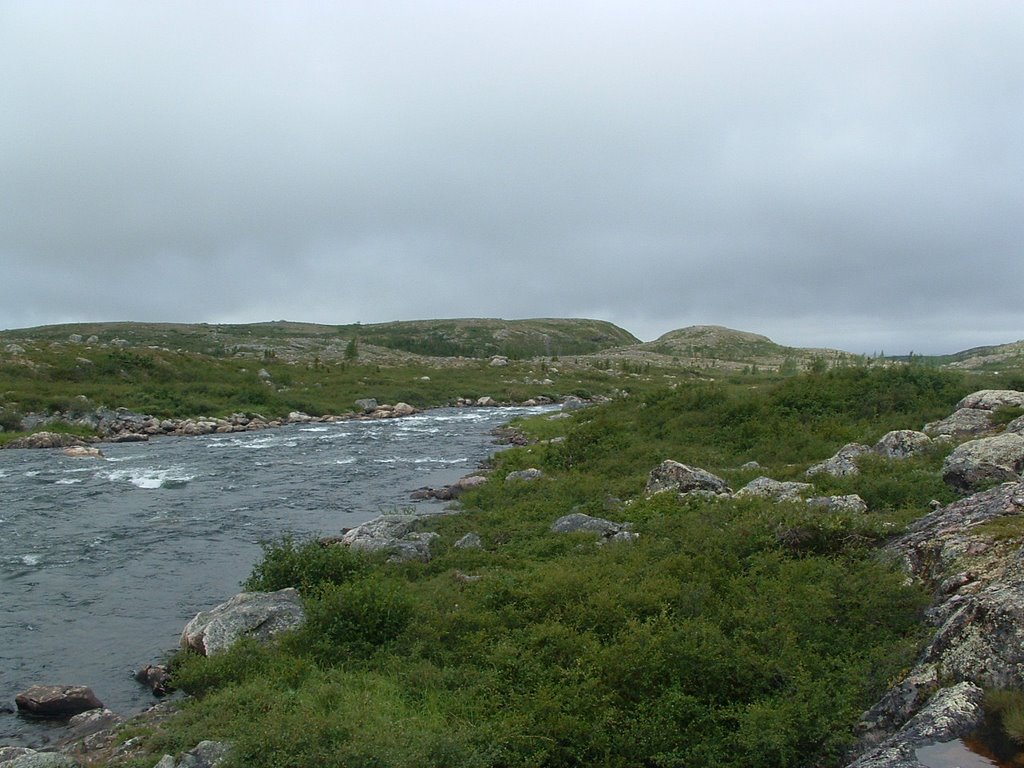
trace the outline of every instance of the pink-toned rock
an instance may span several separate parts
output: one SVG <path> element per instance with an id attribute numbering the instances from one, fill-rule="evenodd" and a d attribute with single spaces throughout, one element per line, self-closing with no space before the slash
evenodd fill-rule
<path id="1" fill-rule="evenodd" d="M 102 708 L 103 705 L 91 689 L 85 686 L 36 685 L 16 695 L 16 703 L 19 710 L 40 717 L 68 717 L 88 710 Z"/>

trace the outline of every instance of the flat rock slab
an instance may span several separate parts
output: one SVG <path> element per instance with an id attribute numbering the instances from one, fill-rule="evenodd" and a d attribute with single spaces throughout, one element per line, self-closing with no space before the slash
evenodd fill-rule
<path id="1" fill-rule="evenodd" d="M 16 703 L 19 710 L 37 717 L 69 717 L 88 710 L 102 708 L 103 704 L 91 689 L 85 686 L 69 685 L 36 685 L 16 695 Z"/>

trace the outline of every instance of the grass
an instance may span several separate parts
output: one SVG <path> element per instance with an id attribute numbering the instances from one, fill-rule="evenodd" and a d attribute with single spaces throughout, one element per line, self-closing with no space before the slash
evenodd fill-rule
<path id="1" fill-rule="evenodd" d="M 379 558 L 289 538 L 268 544 L 247 588 L 299 588 L 311 620 L 269 648 L 245 642 L 212 659 L 182 653 L 174 662 L 175 680 L 194 696 L 171 723 L 142 736 L 153 755 L 186 750 L 202 739 L 228 739 L 235 745 L 233 765 L 256 766 L 725 766 L 812 766 L 836 764 L 850 743 L 855 719 L 912 660 L 924 635 L 919 619 L 927 597 L 874 554 L 878 545 L 947 492 L 938 477 L 941 452 L 901 462 L 865 461 L 856 478 L 814 478 L 817 493 L 860 493 L 870 504 L 869 512 L 822 513 L 802 504 L 750 499 L 713 500 L 642 495 L 646 473 L 666 457 L 702 466 L 738 485 L 756 472 L 737 468 L 752 458 L 778 479 L 793 477 L 849 440 L 871 442 L 893 427 L 917 426 L 948 411 L 973 383 L 937 371 L 883 370 L 809 375 L 758 386 L 696 383 L 640 394 L 581 411 L 568 419 L 534 418 L 518 427 L 548 441 L 499 453 L 489 483 L 462 496 L 464 513 L 437 519 L 433 560 L 389 565 Z M 633 524 L 635 543 L 600 546 L 590 534 L 552 535 L 550 523 L 574 510 Z M 545 476 L 532 482 L 505 483 L 507 471 L 538 466 Z M 473 531 L 485 542 L 481 550 L 456 549 L 453 542 Z"/>

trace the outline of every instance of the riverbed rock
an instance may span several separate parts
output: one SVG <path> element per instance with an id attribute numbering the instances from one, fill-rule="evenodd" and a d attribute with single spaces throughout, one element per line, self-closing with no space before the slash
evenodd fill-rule
<path id="1" fill-rule="evenodd" d="M 52 717 L 57 718 L 68 717 L 88 710 L 102 708 L 103 704 L 89 687 L 78 685 L 36 685 L 16 695 L 16 705 L 20 711 L 39 717 Z"/>
<path id="2" fill-rule="evenodd" d="M 841 448 L 830 458 L 807 469 L 805 474 L 809 477 L 822 473 L 838 477 L 852 476 L 860 473 L 856 463 L 857 458 L 871 452 L 871 447 L 858 443 L 849 443 Z"/>
<path id="3" fill-rule="evenodd" d="M 26 449 L 61 448 L 87 445 L 81 438 L 69 434 L 41 431 L 7 443 L 4 448 L 15 449 L 21 448 Z"/>
<path id="4" fill-rule="evenodd" d="M 274 592 L 243 592 L 210 610 L 198 613 L 183 629 L 180 646 L 208 656 L 225 650 L 242 637 L 253 637 L 267 642 L 280 633 L 298 628 L 305 622 L 305 612 L 298 592 L 291 587 Z"/>
<path id="5" fill-rule="evenodd" d="M 976 439 L 959 445 L 945 460 L 942 470 L 945 482 L 962 491 L 970 491 L 984 484 L 1018 480 L 1024 467 L 1024 435 L 1012 433 L 1003 433 L 995 436 Z"/>
<path id="6" fill-rule="evenodd" d="M 923 432 L 912 430 L 896 430 L 886 433 L 872 448 L 874 453 L 889 459 L 902 459 L 921 454 L 929 448 L 932 442 L 931 438 Z"/>
<path id="7" fill-rule="evenodd" d="M 778 481 L 768 477 L 762 476 L 751 481 L 735 493 L 735 497 L 757 497 L 766 498 L 776 501 L 799 501 L 803 492 L 812 488 L 812 484 L 799 482 L 788 482 Z"/>
<path id="8" fill-rule="evenodd" d="M 148 665 L 135 672 L 133 676 L 135 680 L 141 683 L 151 690 L 157 696 L 164 696 L 171 692 L 172 688 L 171 676 L 169 671 L 165 665 Z"/>
<path id="9" fill-rule="evenodd" d="M 378 406 L 378 401 L 374 398 L 363 398 L 356 400 L 354 404 L 357 411 L 367 414 L 373 412 Z"/>
<path id="10" fill-rule="evenodd" d="M 102 452 L 99 448 L 88 446 L 80 445 L 65 447 L 62 452 L 65 456 L 72 458 L 105 458 Z"/>
<path id="11" fill-rule="evenodd" d="M 672 491 L 680 493 L 685 493 L 697 491 L 704 491 L 716 494 L 731 493 L 731 490 L 722 479 L 703 469 L 686 465 L 670 459 L 666 459 L 657 467 L 650 472 L 645 490 L 646 495 L 650 495 L 664 491 Z"/>
<path id="12" fill-rule="evenodd" d="M 577 396 L 571 395 L 566 397 L 562 400 L 561 409 L 564 412 L 569 412 L 582 409 L 586 407 L 587 403 L 582 399 Z"/>
<path id="13" fill-rule="evenodd" d="M 957 403 L 956 408 L 971 408 L 991 411 L 1004 406 L 1024 407 L 1024 392 L 1013 390 L 980 390 L 966 396 Z"/>
<path id="14" fill-rule="evenodd" d="M 992 429 L 991 416 L 991 411 L 977 408 L 959 408 L 944 419 L 926 424 L 923 431 L 931 436 L 948 435 L 955 437 L 961 437 L 980 434 Z"/>

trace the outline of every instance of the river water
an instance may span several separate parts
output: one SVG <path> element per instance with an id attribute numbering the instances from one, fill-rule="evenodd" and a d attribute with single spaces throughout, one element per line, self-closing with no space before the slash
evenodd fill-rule
<path id="1" fill-rule="evenodd" d="M 410 507 L 409 493 L 418 487 L 446 485 L 471 472 L 496 449 L 490 430 L 529 409 L 438 409 L 398 419 L 287 426 L 271 430 L 200 437 L 164 437 L 145 443 L 102 445 L 104 459 L 74 459 L 52 450 L 0 450 L 0 708 L 12 709 L 16 693 L 34 684 L 81 684 L 90 686 L 109 708 L 130 715 L 153 703 L 153 696 L 131 678 L 131 670 L 162 660 L 177 644 L 182 627 L 197 611 L 214 606 L 236 593 L 261 553 L 260 542 L 286 535 L 335 534 L 385 512 Z M 57 735 L 53 728 L 6 711 L 0 714 L 0 744 L 38 745 Z"/>

